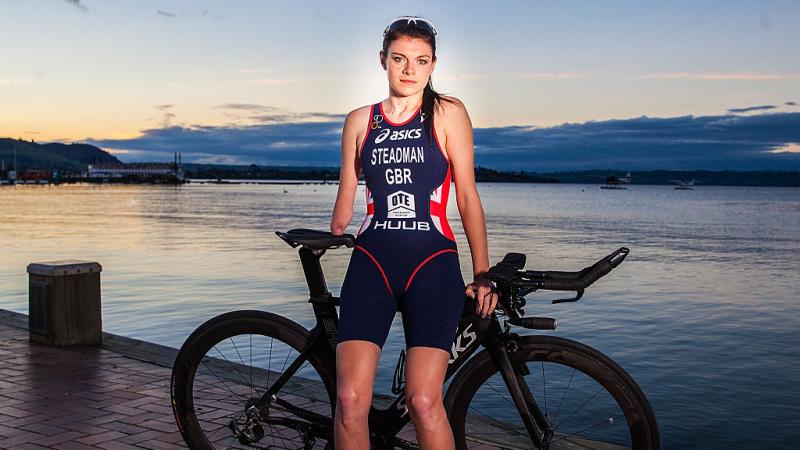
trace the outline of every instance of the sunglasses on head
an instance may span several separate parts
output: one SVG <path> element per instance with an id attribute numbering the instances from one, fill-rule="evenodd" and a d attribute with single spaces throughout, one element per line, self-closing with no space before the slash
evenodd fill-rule
<path id="1" fill-rule="evenodd" d="M 435 27 L 430 21 L 416 16 L 400 16 L 389 24 L 383 32 L 384 38 L 388 33 L 412 26 L 436 36 L 437 34 Z"/>

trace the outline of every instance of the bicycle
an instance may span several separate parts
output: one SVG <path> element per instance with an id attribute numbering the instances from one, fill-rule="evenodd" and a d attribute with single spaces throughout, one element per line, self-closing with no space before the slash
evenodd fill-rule
<path id="1" fill-rule="evenodd" d="M 486 320 L 475 313 L 475 301 L 466 295 L 464 311 L 454 337 L 446 379 L 451 381 L 443 398 L 458 450 L 487 444 L 508 448 L 613 448 L 658 449 L 660 445 L 658 426 L 650 404 L 636 382 L 609 357 L 577 341 L 546 335 L 519 335 L 511 331 L 512 325 L 535 330 L 555 330 L 557 320 L 545 317 L 524 317 L 525 296 L 537 290 L 575 291 L 575 297 L 553 302 L 579 301 L 587 287 L 619 265 L 630 251 L 623 247 L 579 272 L 523 270 L 526 255 L 511 252 L 485 274 L 494 283 L 499 299 L 496 310 Z M 172 405 L 178 427 L 189 448 L 318 448 L 333 449 L 333 415 L 335 408 L 335 356 L 338 298 L 329 293 L 319 260 L 329 249 L 354 246 L 354 236 L 303 229 L 275 233 L 293 248 L 298 248 L 317 325 L 310 330 L 280 315 L 262 311 L 234 311 L 210 319 L 193 332 L 183 345 L 174 364 L 171 382 Z M 403 351 L 395 370 L 392 392 L 398 395 L 384 399 L 385 408 L 371 407 L 369 421 L 372 448 L 418 448 L 416 443 L 399 436 L 410 421 L 403 391 Z"/>

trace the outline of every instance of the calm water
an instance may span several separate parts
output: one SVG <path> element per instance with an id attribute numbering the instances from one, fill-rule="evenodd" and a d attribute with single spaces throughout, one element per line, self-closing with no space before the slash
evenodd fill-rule
<path id="1" fill-rule="evenodd" d="M 798 302 L 800 234 L 800 189 L 716 187 L 698 187 L 693 191 L 677 191 L 668 186 L 633 186 L 629 191 L 605 191 L 589 185 L 479 184 L 487 221 L 492 262 L 510 251 L 527 253 L 529 269 L 577 270 L 624 245 L 632 251 L 623 265 L 590 289 L 578 304 L 551 305 L 530 295 L 527 313 L 558 317 L 558 335 L 578 339 L 612 356 L 635 377 L 653 403 L 666 448 L 793 448 L 800 439 L 800 306 Z M 296 252 L 274 236 L 273 231 L 301 227 L 327 229 L 337 186 L 300 185 L 284 187 L 267 185 L 190 185 L 178 187 L 86 185 L 0 187 L 0 307 L 27 313 L 27 263 L 70 258 L 98 261 L 102 264 L 104 330 L 177 347 L 198 324 L 219 313 L 240 308 L 261 308 L 289 316 L 307 326 L 314 322 Z M 388 393 L 397 353 L 402 345 L 402 330 L 397 319 L 382 359 L 376 391 Z M 330 251 L 322 260 L 331 291 L 337 293 L 349 258 L 349 249 Z M 453 199 L 449 214 L 458 239 L 465 279 L 471 276 L 471 260 Z M 350 232 L 354 233 L 365 211 L 361 186 Z"/>

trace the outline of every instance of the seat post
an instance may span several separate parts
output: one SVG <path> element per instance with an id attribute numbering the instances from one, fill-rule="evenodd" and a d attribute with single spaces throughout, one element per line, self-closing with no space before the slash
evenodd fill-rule
<path id="1" fill-rule="evenodd" d="M 320 258 L 324 255 L 326 249 L 311 249 L 302 245 L 299 251 L 301 262 L 309 289 L 311 299 L 327 297 L 329 294 L 320 262 Z"/>

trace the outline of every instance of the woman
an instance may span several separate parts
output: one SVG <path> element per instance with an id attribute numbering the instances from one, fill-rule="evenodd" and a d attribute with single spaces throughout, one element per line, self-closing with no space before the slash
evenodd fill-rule
<path id="1" fill-rule="evenodd" d="M 498 299 L 489 281 L 480 278 L 489 268 L 484 215 L 474 179 L 472 128 L 465 106 L 456 98 L 442 96 L 433 90 L 430 78 L 436 64 L 435 27 L 425 19 L 407 16 L 396 19 L 385 30 L 380 62 L 388 77 L 389 95 L 386 100 L 351 111 L 345 120 L 342 139 L 342 165 L 339 188 L 331 222 L 331 233 L 341 235 L 353 217 L 353 203 L 360 170 L 364 170 L 368 213 L 359 230 L 341 292 L 339 340 L 337 347 L 337 404 L 335 416 L 335 442 L 337 450 L 369 449 L 368 418 L 377 363 L 396 310 L 401 310 L 406 341 L 405 386 L 406 401 L 421 449 L 453 449 L 453 439 L 442 401 L 442 389 L 451 347 L 466 294 L 478 297 L 476 312 L 485 317 L 492 313 Z M 447 220 L 446 209 L 451 180 L 455 183 L 457 203 L 472 256 L 474 280 L 464 287 L 455 240 Z"/>

